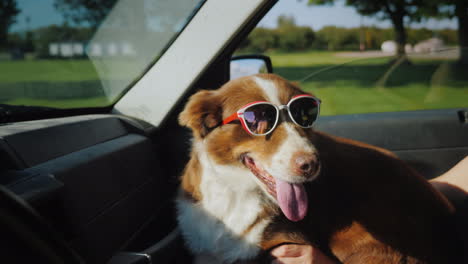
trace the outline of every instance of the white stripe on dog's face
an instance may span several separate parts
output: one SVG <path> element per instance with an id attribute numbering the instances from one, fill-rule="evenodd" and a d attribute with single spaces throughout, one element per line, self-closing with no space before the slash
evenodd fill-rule
<path id="1" fill-rule="evenodd" d="M 270 163 L 267 167 L 268 172 L 273 176 L 282 180 L 290 182 L 295 182 L 297 183 L 304 182 L 304 177 L 301 175 L 297 175 L 293 174 L 294 168 L 293 170 L 292 165 L 293 155 L 298 152 L 311 153 L 315 153 L 316 151 L 315 147 L 313 146 L 307 138 L 301 136 L 295 129 L 293 124 L 284 122 L 281 126 L 287 131 L 287 136 L 278 150 L 272 157 Z M 317 176 L 318 172 L 313 176 L 307 180 L 311 180 Z"/>
<path id="2" fill-rule="evenodd" d="M 254 79 L 256 83 L 264 92 L 266 96 L 268 101 L 276 105 L 280 105 L 281 104 L 279 98 L 278 88 L 273 82 L 268 80 L 262 79 L 259 77 L 254 77 Z"/>
<path id="3" fill-rule="evenodd" d="M 278 151 L 273 155 L 269 161 L 263 161 L 264 164 L 268 172 L 274 177 L 290 182 L 303 182 L 305 177 L 293 174 L 292 161 L 293 155 L 298 152 L 311 153 L 315 153 L 316 149 L 307 138 L 300 135 L 297 131 L 292 123 L 282 121 L 276 129 L 285 129 L 287 133 Z M 254 77 L 256 84 L 263 90 L 267 97 L 267 100 L 278 106 L 282 104 L 279 97 L 279 87 L 272 81 L 263 79 L 259 77 Z M 315 178 L 315 174 L 312 178 Z"/>

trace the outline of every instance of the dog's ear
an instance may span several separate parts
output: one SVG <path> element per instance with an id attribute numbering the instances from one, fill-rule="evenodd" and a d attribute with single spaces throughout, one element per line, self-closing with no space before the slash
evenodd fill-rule
<path id="1" fill-rule="evenodd" d="M 184 109 L 179 116 L 179 124 L 191 128 L 196 138 L 204 138 L 208 133 L 221 124 L 222 120 L 222 111 L 221 102 L 215 91 L 202 90 L 191 96 Z"/>

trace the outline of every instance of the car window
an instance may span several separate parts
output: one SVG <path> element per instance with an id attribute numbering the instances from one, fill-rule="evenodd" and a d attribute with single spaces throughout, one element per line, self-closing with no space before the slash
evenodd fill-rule
<path id="1" fill-rule="evenodd" d="M 460 40 L 459 24 L 457 18 L 449 11 L 455 8 L 455 1 L 451 4 L 436 3 L 432 6 L 405 6 L 409 11 L 404 19 L 405 45 L 397 43 L 399 34 L 388 15 L 381 11 L 375 12 L 369 9 L 367 13 L 359 6 L 353 5 L 353 1 L 280 1 L 262 20 L 239 47 L 237 54 L 261 53 L 270 56 L 273 64 L 274 72 L 290 80 L 298 82 L 301 87 L 319 97 L 323 102 L 321 111 L 322 115 L 329 115 L 431 109 L 468 107 L 468 40 Z M 449 14 L 439 16 L 435 13 L 427 11 L 431 8 L 448 9 Z M 419 10 L 418 14 L 412 13 Z"/>
<path id="2" fill-rule="evenodd" d="M 149 67 L 163 54 L 165 50 L 183 29 L 204 2 L 203 0 L 112 0 L 94 1 L 45 0 L 39 1 L 11 0 L 0 13 L 7 18 L 0 22 L 0 33 L 7 32 L 5 38 L 0 35 L 0 112 L 0 116 L 7 111 L 11 115 L 20 106 L 39 106 L 65 109 L 109 106 L 122 96 L 129 87 L 142 76 Z"/>

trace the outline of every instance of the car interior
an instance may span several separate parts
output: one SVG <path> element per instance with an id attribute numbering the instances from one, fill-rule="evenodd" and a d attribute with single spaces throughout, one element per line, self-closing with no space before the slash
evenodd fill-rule
<path id="1" fill-rule="evenodd" d="M 164 119 L 160 126 L 156 127 L 140 119 L 113 113 L 110 108 L 98 108 L 81 111 L 68 111 L 44 114 L 32 117 L 25 114 L 26 122 L 20 119 L 0 125 L 0 232 L 2 236 L 0 250 L 2 259 L 8 259 L 10 263 L 127 263 L 189 263 L 191 258 L 177 229 L 174 207 L 174 199 L 178 189 L 178 180 L 190 153 L 190 131 L 179 126 L 177 117 L 190 95 L 201 89 L 216 89 L 229 80 L 230 62 L 237 47 L 271 6 L 267 6 L 245 25 L 173 107 Z M 314 129 L 331 134 L 361 141 L 391 150 L 430 180 L 446 171 L 467 155 L 468 147 L 468 109 L 450 109 L 344 115 L 320 117 Z"/>

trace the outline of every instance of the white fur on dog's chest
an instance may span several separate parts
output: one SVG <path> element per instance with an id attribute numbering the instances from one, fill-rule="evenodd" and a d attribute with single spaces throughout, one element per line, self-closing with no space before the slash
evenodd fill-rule
<path id="1" fill-rule="evenodd" d="M 248 259 L 256 256 L 260 249 L 257 245 L 261 240 L 264 230 L 271 220 L 267 217 L 257 222 L 258 216 L 264 211 L 255 184 L 251 184 L 252 176 L 245 170 L 235 167 L 217 165 L 214 169 L 204 157 L 199 157 L 203 170 L 200 186 L 200 190 L 202 194 L 202 200 L 196 203 L 183 198 L 177 200 L 179 224 L 191 250 L 197 253 L 206 253 L 216 255 L 228 264 L 240 259 Z"/>
<path id="2" fill-rule="evenodd" d="M 249 226 L 256 221 L 257 217 L 261 210 L 260 204 L 255 202 L 244 196 L 245 199 L 241 199 L 233 200 L 223 199 L 224 195 L 231 196 L 225 192 L 220 192 L 215 201 L 205 202 L 196 204 L 182 198 L 178 200 L 179 218 L 179 222 L 182 232 L 190 247 L 195 253 L 205 253 L 212 254 L 222 259 L 228 264 L 240 259 L 248 259 L 256 256 L 260 250 L 257 244 L 261 240 L 263 232 L 270 219 L 265 219 L 255 225 L 252 229 L 248 230 Z"/>

